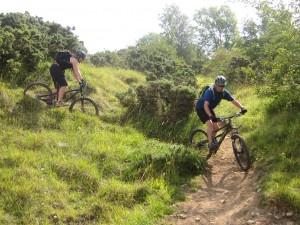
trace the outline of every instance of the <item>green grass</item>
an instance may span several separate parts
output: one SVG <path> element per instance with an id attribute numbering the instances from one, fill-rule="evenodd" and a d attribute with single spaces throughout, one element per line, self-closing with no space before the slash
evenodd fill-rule
<path id="1" fill-rule="evenodd" d="M 262 171 L 264 175 L 261 185 L 262 191 L 265 201 L 271 204 L 276 204 L 300 212 L 300 156 L 299 152 L 300 140 L 299 136 L 300 130 L 300 116 L 299 112 L 290 112 L 284 111 L 273 113 L 269 110 L 270 106 L 273 107 L 271 98 L 263 97 L 257 97 L 255 88 L 251 87 L 232 87 L 233 93 L 239 101 L 247 107 L 248 113 L 244 116 L 239 118 L 235 121 L 237 125 L 242 125 L 240 132 L 246 139 L 253 156 L 256 160 L 257 167 L 257 171 Z M 230 103 L 224 101 L 217 111 L 220 114 L 229 114 L 236 111 L 235 107 Z"/>
<path id="2" fill-rule="evenodd" d="M 88 116 L 80 113 L 72 114 L 64 108 L 53 109 L 36 103 L 31 99 L 23 99 L 22 89 L 13 87 L 0 82 L 0 217 L 0 224 L 136 224 L 155 224 L 160 217 L 170 212 L 170 206 L 180 195 L 180 187 L 183 182 L 188 182 L 190 178 L 200 173 L 205 165 L 205 161 L 196 152 L 181 145 L 162 143 L 154 139 L 148 139 L 145 135 L 130 127 L 107 123 L 98 117 Z M 120 91 L 125 91 L 129 86 L 144 81 L 142 75 L 134 72 L 107 68 L 98 69 L 86 67 L 82 69 L 95 92 L 92 97 L 107 103 L 105 113 L 119 113 L 119 107 L 115 95 Z M 131 76 L 136 79 L 128 81 Z M 105 92 L 105 96 L 100 95 Z"/>
<path id="3" fill-rule="evenodd" d="M 134 123 L 126 123 L 122 125 L 115 123 L 124 111 L 120 106 L 116 96 L 120 92 L 126 92 L 128 88 L 145 82 L 144 75 L 133 71 L 108 68 L 94 68 L 87 65 L 81 65 L 82 71 L 92 90 L 90 96 L 103 106 L 105 114 L 100 117 L 93 117 L 78 113 L 73 115 L 64 108 L 52 109 L 23 98 L 22 89 L 0 82 L 0 224 L 129 224 L 155 224 L 164 215 L 170 213 L 170 206 L 175 200 L 182 199 L 181 184 L 189 182 L 192 177 L 202 172 L 206 163 L 196 152 L 183 145 L 175 143 L 187 143 L 191 130 L 202 125 L 196 114 L 192 113 L 188 119 L 172 126 L 158 123 L 154 118 L 136 117 Z M 258 97 L 254 87 L 229 87 L 229 91 L 248 108 L 248 113 L 234 122 L 241 126 L 240 133 L 245 137 L 260 169 L 266 172 L 261 185 L 265 200 L 300 211 L 299 176 L 300 167 L 298 145 L 299 147 L 300 115 L 296 112 L 281 112 L 270 114 L 268 108 L 271 99 Z M 238 110 L 231 104 L 224 101 L 217 111 L 218 115 L 227 115 Z M 199 87 L 213 82 L 210 78 L 199 77 Z M 157 138 L 168 142 L 157 141 Z M 78 85 L 70 81 L 70 85 Z"/>
<path id="4" fill-rule="evenodd" d="M 261 162 L 261 169 L 266 170 L 267 174 L 262 185 L 264 195 L 266 200 L 271 200 L 279 205 L 283 205 L 296 211 L 300 212 L 300 182 L 299 178 L 300 174 L 300 159 L 299 148 L 300 142 L 299 135 L 300 129 L 299 112 L 282 112 L 274 114 L 270 114 L 265 119 L 261 126 L 249 135 L 249 140 L 253 145 L 253 151 L 256 153 L 257 157 Z"/>
<path id="5" fill-rule="evenodd" d="M 245 138 L 250 150 L 258 172 L 262 171 L 263 175 L 263 179 L 260 184 L 265 201 L 271 204 L 276 204 L 300 212 L 300 187 L 299 183 L 300 169 L 299 151 L 300 141 L 299 135 L 300 131 L 300 116 L 299 112 L 273 111 L 274 105 L 271 98 L 258 96 L 255 87 L 247 86 L 229 85 L 228 89 L 233 95 L 238 100 L 248 109 L 248 113 L 243 116 L 236 119 L 232 122 L 237 126 L 240 126 L 240 134 Z M 161 124 L 154 118 L 149 118 L 141 116 L 135 118 L 133 122 L 135 126 L 149 136 L 158 138 L 165 141 L 170 141 L 174 143 L 187 143 L 190 132 L 196 127 L 200 127 L 205 128 L 198 119 L 196 113 L 192 113 L 186 121 L 182 121 L 174 125 Z M 218 116 L 226 116 L 239 111 L 234 105 L 226 101 L 222 101 L 221 105 L 216 108 L 216 112 Z M 204 85 L 213 83 L 213 79 L 199 75 L 198 80 L 199 92 Z"/>
<path id="6" fill-rule="evenodd" d="M 192 130 L 199 127 L 205 128 L 194 111 L 188 118 L 184 120 L 178 121 L 175 124 L 163 123 L 156 118 L 150 117 L 143 113 L 136 115 L 129 115 L 129 118 L 124 119 L 131 124 L 131 125 L 151 138 L 156 138 L 162 141 L 165 141 L 174 143 L 189 144 L 189 137 Z M 209 85 L 213 83 L 213 78 L 203 76 L 202 74 L 197 77 L 198 91 L 200 92 L 204 86 Z"/>
<path id="7" fill-rule="evenodd" d="M 88 75 L 87 78 L 88 83 L 92 85 L 95 89 L 95 93 L 90 96 L 98 103 L 103 107 L 105 111 L 114 111 L 119 110 L 119 101 L 116 96 L 118 93 L 127 91 L 130 86 L 136 86 L 145 82 L 146 79 L 144 74 L 130 70 L 127 70 L 114 68 L 104 67 L 98 68 L 83 64 L 80 68 L 83 76 Z"/>

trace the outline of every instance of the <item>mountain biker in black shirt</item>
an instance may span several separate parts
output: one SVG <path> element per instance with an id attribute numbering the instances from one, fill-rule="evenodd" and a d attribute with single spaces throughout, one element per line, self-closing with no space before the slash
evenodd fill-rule
<path id="1" fill-rule="evenodd" d="M 55 58 L 53 63 L 50 68 L 50 73 L 56 89 L 58 93 L 57 94 L 57 101 L 56 105 L 58 106 L 62 106 L 63 105 L 63 101 L 62 101 L 65 91 L 67 90 L 68 84 L 65 78 L 65 70 L 67 69 L 71 69 L 72 71 L 73 76 L 77 82 L 79 82 L 80 85 L 84 85 L 84 81 L 82 77 L 81 73 L 79 69 L 79 63 L 81 63 L 86 57 L 86 53 L 80 50 L 79 50 L 72 54 L 68 51 L 58 52 Z"/>

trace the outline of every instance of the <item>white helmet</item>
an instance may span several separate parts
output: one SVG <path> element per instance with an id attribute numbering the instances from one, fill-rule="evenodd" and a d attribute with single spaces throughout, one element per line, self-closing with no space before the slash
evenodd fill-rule
<path id="1" fill-rule="evenodd" d="M 215 80 L 215 85 L 220 86 L 225 86 L 226 84 L 226 78 L 222 75 L 218 75 Z"/>

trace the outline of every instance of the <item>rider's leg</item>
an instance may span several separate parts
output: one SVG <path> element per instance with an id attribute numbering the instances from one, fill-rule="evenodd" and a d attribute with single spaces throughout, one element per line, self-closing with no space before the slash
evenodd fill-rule
<path id="1" fill-rule="evenodd" d="M 213 152 L 212 153 L 216 151 L 217 146 L 217 142 L 215 138 L 215 133 L 216 135 L 215 128 L 215 123 L 210 120 L 209 120 L 206 122 L 207 126 L 207 131 L 208 139 L 209 143 L 208 144 L 209 152 Z"/>
<path id="2" fill-rule="evenodd" d="M 211 120 L 207 120 L 206 122 L 207 128 L 207 133 L 209 144 L 213 143 L 212 142 L 212 140 L 214 136 L 214 124 Z"/>
<path id="3" fill-rule="evenodd" d="M 50 68 L 50 73 L 54 83 L 55 88 L 59 91 L 56 92 L 58 92 L 57 101 L 60 102 L 62 101 L 63 97 L 68 85 L 66 80 L 65 77 L 64 71 L 57 63 L 53 63 Z"/>
<path id="4" fill-rule="evenodd" d="M 57 102 L 58 100 L 58 102 L 62 102 L 64 95 L 65 91 L 66 93 L 67 87 L 68 86 L 61 86 L 59 89 L 58 96 Z"/>
<path id="5" fill-rule="evenodd" d="M 207 133 L 208 139 L 209 145 L 208 143 L 209 148 L 213 147 L 214 144 L 212 144 L 213 142 L 213 137 L 215 136 L 214 127 L 214 123 L 211 121 L 203 108 L 199 108 L 201 109 L 196 109 L 197 114 L 201 121 L 207 125 Z M 212 111 L 211 109 L 212 113 L 214 113 L 213 110 Z"/>
<path id="6" fill-rule="evenodd" d="M 212 122 L 211 123 L 209 119 L 207 122 L 207 127 L 208 127 L 207 131 L 209 143 L 216 142 L 215 137 L 217 132 L 216 132 L 219 128 L 218 123 Z"/>

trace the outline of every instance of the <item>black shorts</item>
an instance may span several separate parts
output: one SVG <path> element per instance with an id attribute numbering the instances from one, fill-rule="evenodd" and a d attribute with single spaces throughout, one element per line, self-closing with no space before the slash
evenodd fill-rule
<path id="1" fill-rule="evenodd" d="M 197 114 L 201 121 L 205 124 L 207 120 L 208 122 L 209 118 L 209 117 L 203 108 L 199 109 L 196 109 Z M 210 108 L 211 113 L 215 116 L 215 112 L 211 109 Z"/>
<path id="2" fill-rule="evenodd" d="M 68 86 L 67 82 L 65 78 L 64 70 L 60 68 L 60 66 L 59 65 L 54 63 L 55 64 L 52 64 L 50 68 L 50 72 L 52 79 L 54 83 L 55 88 L 59 88 L 61 87 Z"/>

